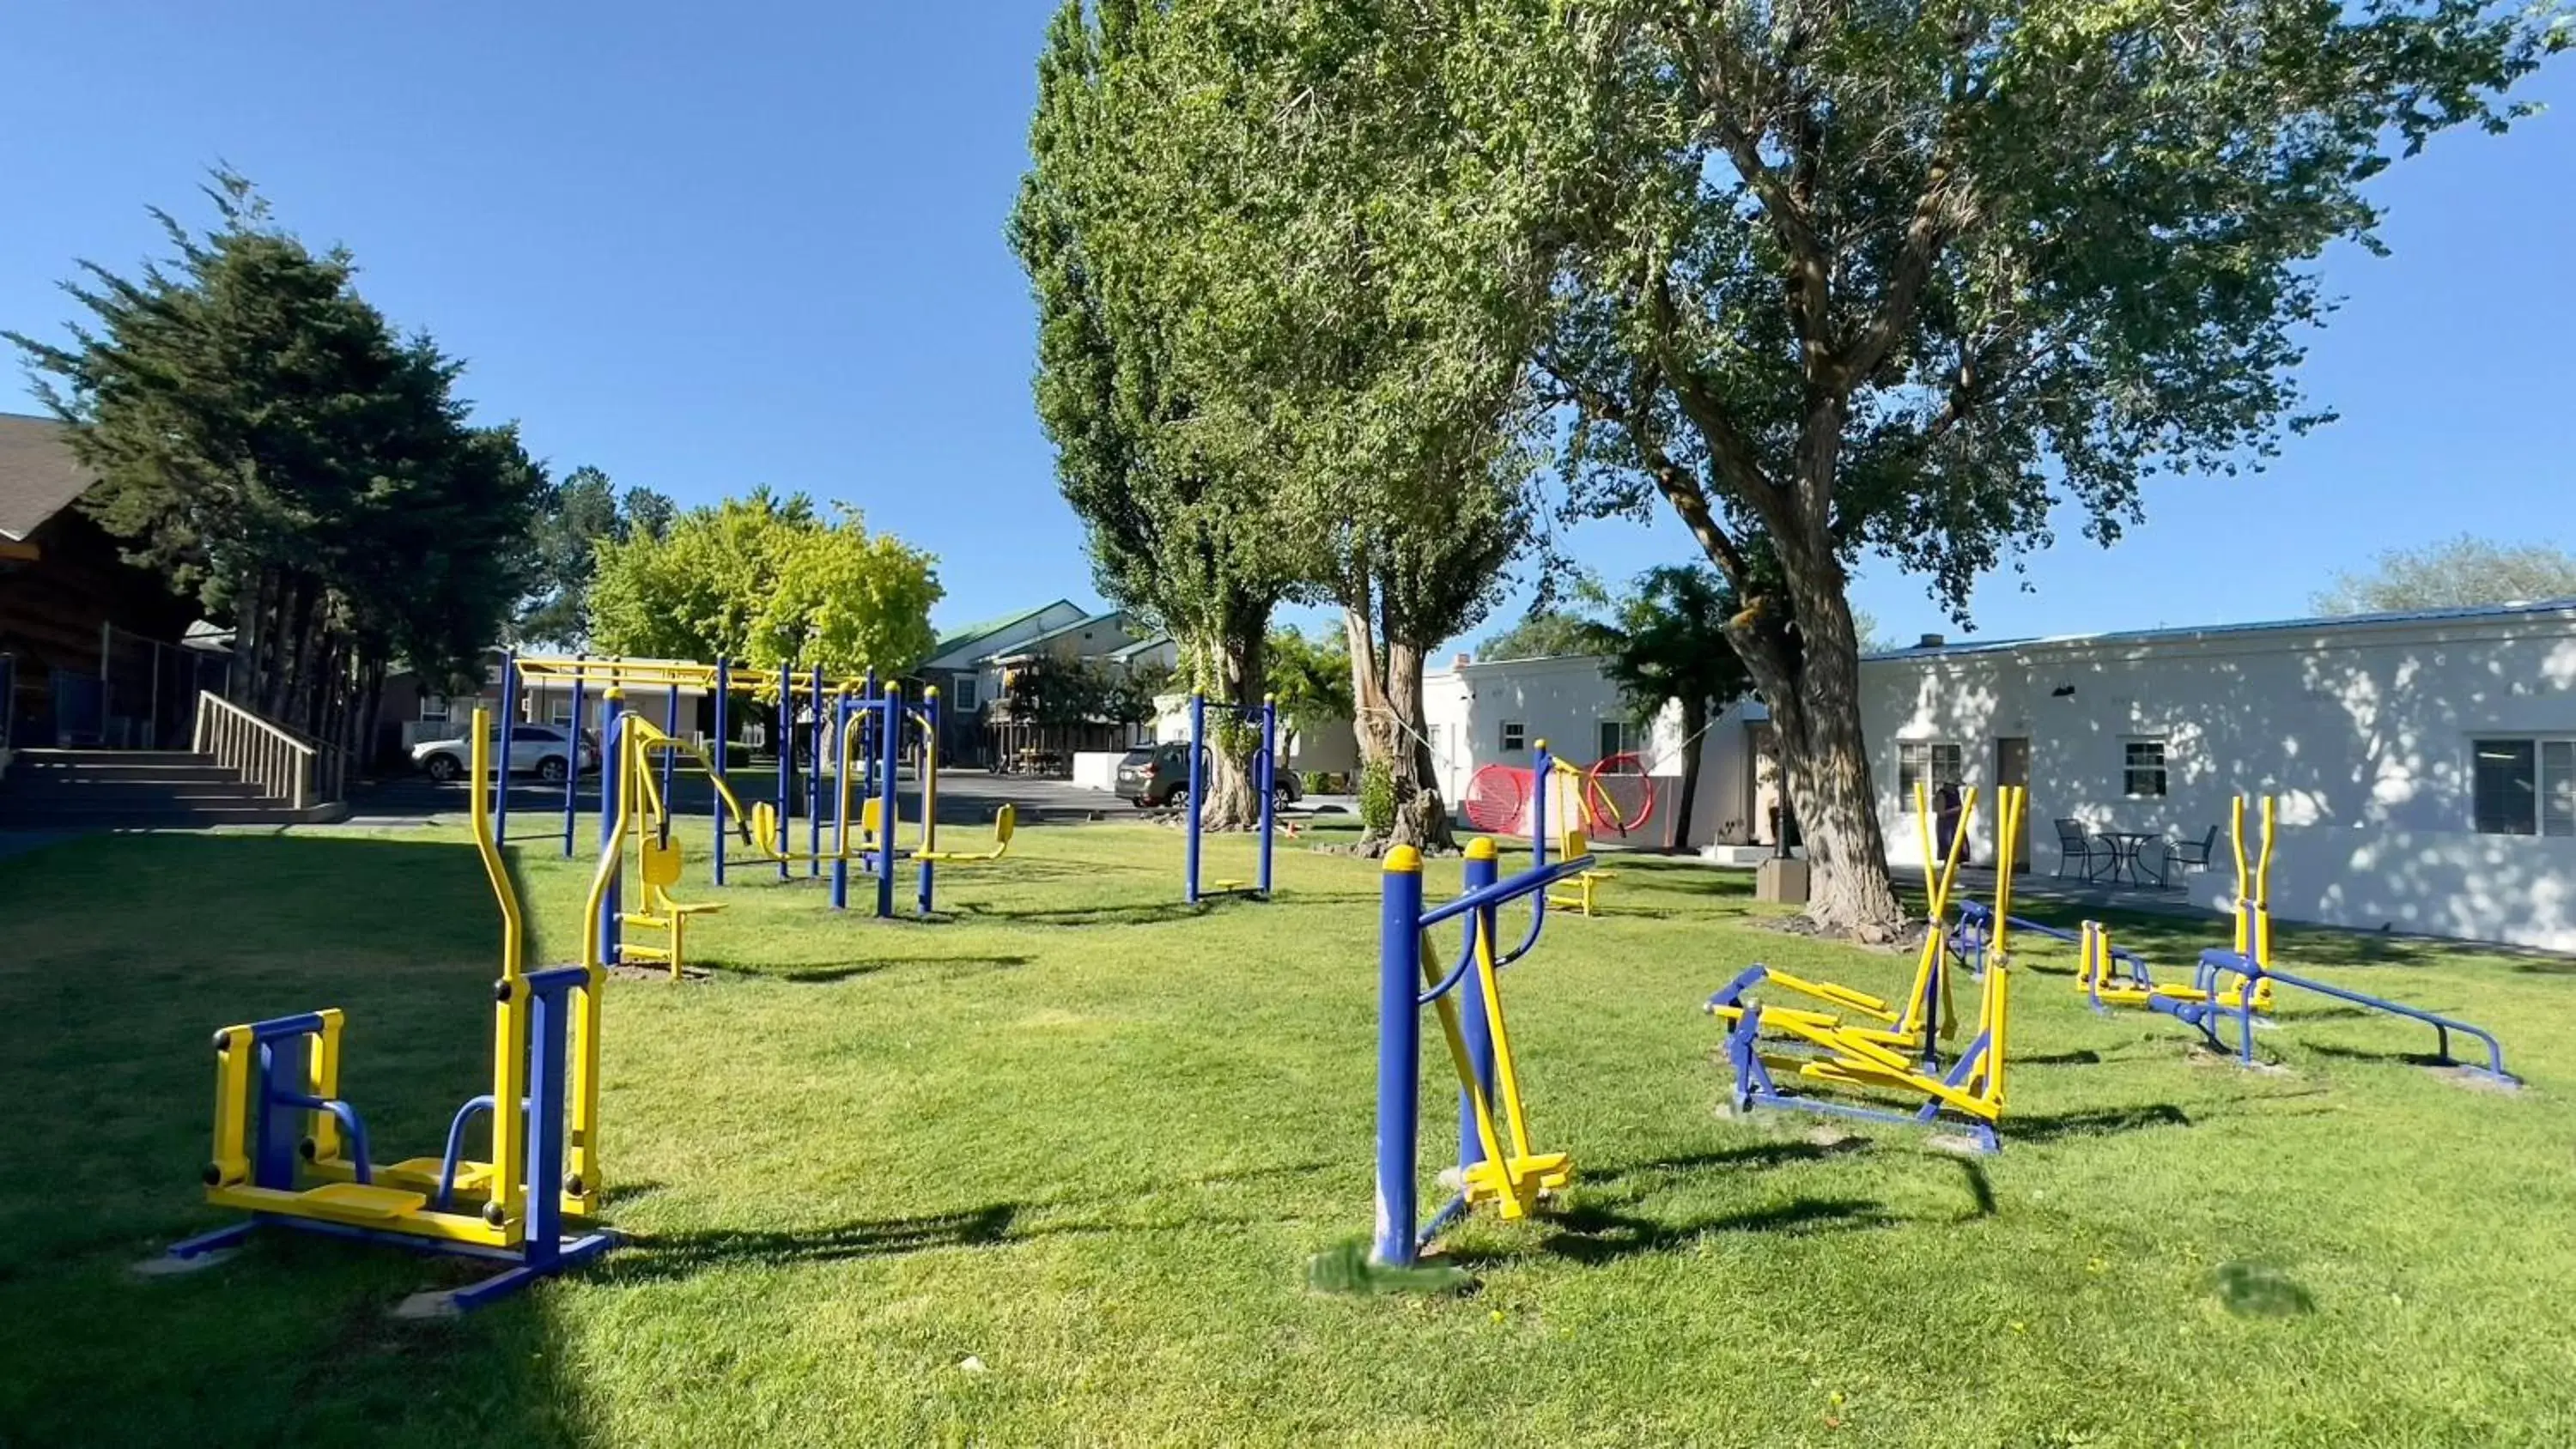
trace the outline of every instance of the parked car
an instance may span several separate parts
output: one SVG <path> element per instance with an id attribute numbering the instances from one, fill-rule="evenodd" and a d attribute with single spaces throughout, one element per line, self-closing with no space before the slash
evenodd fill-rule
<path id="1" fill-rule="evenodd" d="M 563 782 L 574 750 L 571 732 L 564 727 L 531 723 L 513 726 L 507 768 L 511 774 L 532 774 L 546 783 Z M 465 775 L 471 755 L 471 743 L 462 737 L 418 742 L 410 751 L 414 762 L 433 782 L 446 783 Z M 597 771 L 600 761 L 598 743 L 586 730 L 579 739 L 580 769 L 586 773 Z"/>
<path id="2" fill-rule="evenodd" d="M 1129 750 L 1115 771 L 1115 794 L 1143 809 L 1166 808 L 1186 798 L 1189 786 L 1188 747 L 1185 743 L 1171 742 Z M 1274 773 L 1274 794 L 1277 805 L 1292 804 L 1301 798 L 1302 790 L 1295 771 L 1279 770 Z"/>

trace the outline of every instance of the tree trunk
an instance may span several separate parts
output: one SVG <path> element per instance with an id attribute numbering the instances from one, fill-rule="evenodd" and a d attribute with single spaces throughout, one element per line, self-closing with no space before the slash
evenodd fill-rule
<path id="1" fill-rule="evenodd" d="M 1216 697 L 1209 700 L 1206 796 L 1199 820 L 1204 831 L 1258 830 L 1262 812 L 1258 786 L 1251 764 L 1259 744 L 1258 729 L 1244 718 L 1260 710 L 1267 679 L 1264 646 L 1269 612 L 1237 611 L 1210 653 L 1220 679 Z"/>
<path id="2" fill-rule="evenodd" d="M 1680 726 L 1683 738 L 1679 795 L 1672 813 L 1671 846 L 1687 853 L 1695 798 L 1701 774 L 1702 760 L 1701 737 L 1708 727 L 1709 705 L 1705 699 L 1686 698 L 1680 701 Z"/>
<path id="3" fill-rule="evenodd" d="M 1771 712 L 1783 782 L 1813 869 L 1807 918 L 1822 928 L 1872 941 L 1892 939 L 1904 923 L 1889 875 L 1859 713 L 1856 635 L 1837 562 L 1825 558 L 1822 569 L 1802 568 L 1785 548 L 1780 553 L 1794 603 L 1799 635 L 1793 639 L 1760 622 L 1740 623 L 1730 631 Z"/>
<path id="4" fill-rule="evenodd" d="M 1363 856 L 1378 857 L 1397 845 L 1407 845 L 1430 853 L 1456 850 L 1454 827 L 1438 787 L 1437 767 L 1424 728 L 1424 648 L 1417 643 L 1380 638 L 1371 616 L 1366 592 L 1355 603 L 1345 601 L 1346 630 L 1353 670 L 1354 730 L 1365 764 L 1383 767 L 1394 789 L 1395 814 L 1388 830 L 1365 829 L 1357 850 Z"/>

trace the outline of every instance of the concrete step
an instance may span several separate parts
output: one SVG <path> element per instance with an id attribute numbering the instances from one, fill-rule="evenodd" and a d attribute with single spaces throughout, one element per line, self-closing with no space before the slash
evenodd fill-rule
<path id="1" fill-rule="evenodd" d="M 120 794 L 151 794 L 258 795 L 258 787 L 225 772 L 175 777 L 138 778 L 122 777 L 102 778 L 93 773 L 38 772 L 22 776 L 14 772 L 0 782 L 0 795 L 42 798 Z"/>
<path id="2" fill-rule="evenodd" d="M 25 813 L 11 807 L 10 802 L 0 799 L 0 830 L 198 829 L 222 825 L 289 825 L 309 822 L 309 815 L 276 806 L 233 806 L 193 808 L 147 809 L 128 808 L 74 813 Z"/>
<path id="3" fill-rule="evenodd" d="M 31 749 L 17 752 L 12 769 L 22 765 L 32 767 L 57 766 L 216 766 L 212 756 L 188 751 L 156 751 L 79 748 Z"/>
<path id="4" fill-rule="evenodd" d="M 237 778 L 236 772 L 214 763 L 72 763 L 31 758 L 23 755 L 14 760 L 6 778 L 10 782 L 84 780 L 121 781 L 227 781 Z"/>
<path id="5" fill-rule="evenodd" d="M 134 788 L 113 787 L 28 791 L 14 788 L 0 789 L 0 808 L 16 814 L 73 814 L 130 809 L 144 810 L 214 808 L 242 806 L 282 806 L 287 803 L 264 795 L 253 787 L 239 785 L 179 790 L 146 787 Z"/>

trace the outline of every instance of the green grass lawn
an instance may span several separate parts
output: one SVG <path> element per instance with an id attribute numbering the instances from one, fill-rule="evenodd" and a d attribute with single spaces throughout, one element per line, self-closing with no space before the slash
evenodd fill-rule
<path id="1" fill-rule="evenodd" d="M 1562 919 L 1507 981 L 1538 1147 L 1572 1152 L 1579 1180 L 1549 1221 L 1470 1224 L 1450 1241 L 1472 1292 L 1350 1298 L 1306 1287 L 1307 1258 L 1366 1233 L 1371 1206 L 1376 876 L 1370 863 L 1283 849 L 1277 903 L 1178 906 L 1179 837 L 1127 825 L 1029 829 L 1001 867 L 948 876 L 940 922 L 887 924 L 827 913 L 819 886 L 749 872 L 697 935 L 714 980 L 614 983 L 607 1001 L 605 1153 L 612 1223 L 632 1241 L 592 1268 L 465 1320 L 397 1323 L 386 1310 L 410 1292 L 471 1276 L 453 1264 L 277 1232 L 207 1273 L 146 1280 L 131 1265 L 223 1218 L 200 1203 L 216 1026 L 330 1004 L 349 1011 L 345 1081 L 386 1157 L 432 1151 L 452 1109 L 484 1086 L 497 919 L 462 831 L 94 838 L 0 863 L 0 1089 L 12 1103 L 0 1189 L 0 1443 L 1203 1444 L 2566 1444 L 2576 1441 L 2575 963 L 2282 929 L 2283 962 L 2491 1024 L 2532 1089 L 2513 1097 L 2466 1090 L 2413 1063 L 2430 1034 L 2321 1001 L 2286 1000 L 2262 1075 L 2197 1060 L 2174 1022 L 2086 1010 L 2064 953 L 2033 949 L 2018 973 L 2005 1153 L 1966 1162 L 1894 1130 L 1828 1147 L 1804 1115 L 1725 1120 L 1717 1031 L 1696 1004 L 1749 960 L 1891 991 L 1907 961 L 1765 930 L 1739 876 L 1644 861 L 1624 868 L 1602 920 Z M 517 864 L 543 927 L 532 960 L 568 959 L 585 868 L 528 846 Z M 2176 962 L 2223 938 L 2222 922 L 2121 921 L 2121 941 Z M 1455 1125 L 1436 1053 L 1426 1066 L 1425 1170 L 1453 1150 Z M 1217 841 L 1210 874 L 1249 873 L 1243 841 Z"/>

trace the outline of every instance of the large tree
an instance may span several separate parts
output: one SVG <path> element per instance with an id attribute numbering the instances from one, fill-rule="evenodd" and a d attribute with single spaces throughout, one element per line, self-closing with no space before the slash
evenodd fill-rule
<path id="1" fill-rule="evenodd" d="M 2315 261 L 2333 241 L 2377 245 L 2367 179 L 2445 127 L 2506 125 L 2502 93 L 2535 65 L 2549 35 L 2522 14 L 2477 0 L 2363 0 L 2347 5 L 2205 0 L 2143 5 L 2101 0 L 1636 0 L 1579 8 L 1504 0 L 1485 131 L 1523 140 L 1566 223 L 1566 314 L 1544 360 L 1580 414 L 1570 467 L 1592 511 L 1634 510 L 1659 495 L 1746 604 L 1727 633 L 1772 711 L 1788 788 L 1817 869 L 1810 914 L 1822 924 L 1877 934 L 1897 922 L 1860 723 L 1850 569 L 1866 553 L 1892 557 L 1962 617 L 1973 581 L 2020 550 L 2051 543 L 2051 510 L 2064 505 L 2104 544 L 2139 517 L 2143 483 L 2162 470 L 2247 468 L 2311 420 L 2294 379 L 2303 333 L 2331 310 Z"/>
<path id="2" fill-rule="evenodd" d="M 1518 226 L 1527 213 L 1495 203 L 1510 163 L 1473 144 L 1441 145 L 1458 122 L 1443 96 L 1470 77 L 1449 71 L 1475 7 L 1368 0 L 1242 0 L 1228 4 L 1101 6 L 1101 45 L 1123 36 L 1140 101 L 1120 114 L 1118 186 L 1151 202 L 1140 249 L 1113 264 L 1095 251 L 1090 261 L 1178 304 L 1147 350 L 1168 395 L 1188 400 L 1173 432 L 1209 473 L 1249 483 L 1263 542 L 1299 596 L 1342 606 L 1360 745 L 1391 782 L 1399 806 L 1391 829 L 1362 847 L 1447 845 L 1451 831 L 1422 725 L 1423 660 L 1443 641 L 1477 624 L 1502 589 L 1505 569 L 1534 539 L 1528 493 L 1544 411 L 1528 367 L 1549 291 L 1545 256 Z"/>
<path id="3" fill-rule="evenodd" d="M 840 504 L 826 513 L 801 494 L 782 497 L 763 487 L 749 495 L 679 513 L 661 534 L 640 531 L 599 545 L 597 571 L 589 589 L 589 635 L 599 648 L 610 653 L 736 662 L 759 670 L 792 664 L 846 676 L 872 668 L 885 679 L 901 678 L 928 656 L 934 639 L 928 615 L 943 593 L 932 556 L 887 533 L 869 533 L 857 511 Z"/>
<path id="4" fill-rule="evenodd" d="M 247 180 L 218 172 L 208 187 L 216 224 L 200 233 L 155 210 L 173 254 L 128 277 L 87 262 L 66 289 L 90 316 L 63 346 L 8 333 L 29 359 L 41 399 L 72 427 L 72 450 L 99 479 L 82 503 L 140 562 L 196 593 L 212 617 L 235 626 L 234 697 L 278 723 L 333 743 L 364 745 L 371 702 L 389 664 L 401 660 L 433 679 L 473 678 L 524 587 L 530 509 L 544 482 L 511 428 L 476 428 L 452 390 L 463 368 L 424 335 L 403 336 L 354 290 L 354 261 L 344 250 L 316 253 L 280 226 Z"/>
<path id="5" fill-rule="evenodd" d="M 2473 607 L 2479 605 L 2576 598 L 2576 554 L 2544 544 L 2504 544 L 2464 535 L 2437 543 L 2382 552 L 2367 572 L 2338 574 L 2332 588 L 2312 596 L 2312 607 L 2330 615 Z"/>
<path id="6" fill-rule="evenodd" d="M 606 472 L 595 467 L 583 465 L 549 487 L 539 504 L 532 531 L 533 568 L 529 594 L 521 603 L 516 624 L 517 637 L 531 643 L 574 649 L 588 646 L 588 592 L 600 544 L 621 541 L 640 533 L 658 537 L 667 533 L 677 508 L 669 498 L 650 489 L 632 488 L 619 495 Z"/>
<path id="7" fill-rule="evenodd" d="M 1030 277 L 1039 318 L 1036 411 L 1055 446 L 1061 492 L 1086 527 L 1096 582 L 1105 596 L 1174 634 L 1186 684 L 1239 711 L 1257 707 L 1265 688 L 1263 649 L 1272 612 L 1297 582 L 1278 516 L 1279 490 L 1245 451 L 1227 446 L 1205 424 L 1211 380 L 1175 363 L 1193 333 L 1212 326 L 1206 257 L 1189 246 L 1195 222 L 1223 200 L 1179 122 L 1195 61 L 1158 4 L 1108 0 L 1089 18 L 1076 0 L 1056 15 L 1039 62 L 1039 99 L 1029 138 L 1033 161 L 1010 224 L 1011 239 Z M 1248 827 L 1260 813 L 1244 767 L 1249 737 L 1232 727 L 1221 729 L 1204 821 L 1212 829 Z"/>

